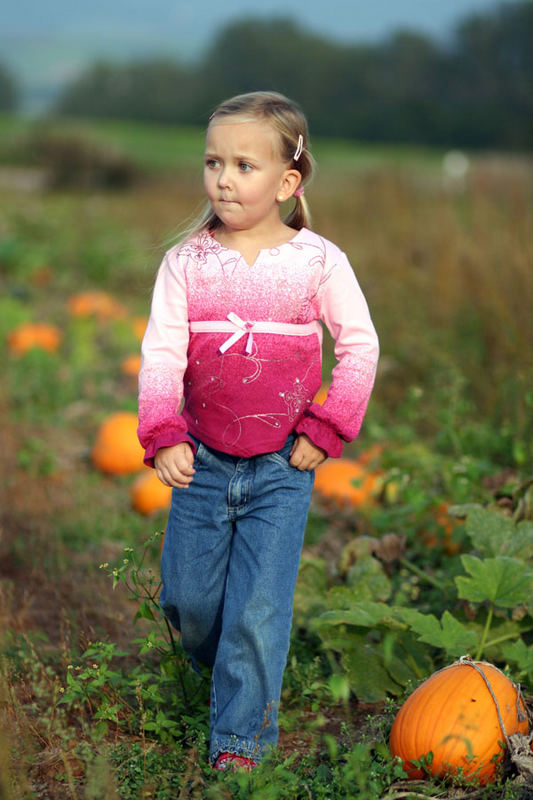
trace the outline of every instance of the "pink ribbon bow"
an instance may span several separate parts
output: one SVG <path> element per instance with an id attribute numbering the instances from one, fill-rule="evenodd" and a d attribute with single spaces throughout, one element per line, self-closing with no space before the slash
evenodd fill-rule
<path id="1" fill-rule="evenodd" d="M 247 335 L 247 340 L 245 350 L 248 355 L 252 352 L 253 338 L 252 330 L 254 323 L 250 322 L 246 322 L 241 319 L 234 312 L 230 312 L 226 317 L 239 329 L 219 347 L 219 352 L 224 353 L 236 342 L 246 335 Z"/>

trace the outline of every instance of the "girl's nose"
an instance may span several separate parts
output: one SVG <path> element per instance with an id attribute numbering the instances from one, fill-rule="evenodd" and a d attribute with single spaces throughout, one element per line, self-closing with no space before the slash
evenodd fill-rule
<path id="1" fill-rule="evenodd" d="M 221 188 L 227 188 L 230 184 L 230 177 L 227 169 L 221 169 L 218 175 L 218 186 Z"/>

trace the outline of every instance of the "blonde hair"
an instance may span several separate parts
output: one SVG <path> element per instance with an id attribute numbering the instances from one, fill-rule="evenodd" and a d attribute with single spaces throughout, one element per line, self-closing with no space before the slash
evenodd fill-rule
<path id="1" fill-rule="evenodd" d="M 309 148 L 309 135 L 307 121 L 299 106 L 280 93 L 263 91 L 257 91 L 238 95 L 221 103 L 210 116 L 209 122 L 221 117 L 230 116 L 243 116 L 268 121 L 279 134 L 280 156 L 283 163 L 301 173 L 301 187 L 308 184 L 313 175 L 315 162 Z M 203 230 L 214 230 L 222 224 L 209 202 L 201 213 L 180 235 L 180 239 L 190 238 Z M 298 230 L 311 225 L 311 214 L 305 197 L 301 195 L 295 198 L 295 207 L 283 220 L 286 225 Z M 297 160 L 293 159 L 297 152 L 300 135 L 302 139 L 302 150 Z"/>

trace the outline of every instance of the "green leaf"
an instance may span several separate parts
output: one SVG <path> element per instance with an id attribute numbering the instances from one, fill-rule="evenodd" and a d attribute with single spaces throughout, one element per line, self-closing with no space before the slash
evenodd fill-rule
<path id="1" fill-rule="evenodd" d="M 383 663 L 383 657 L 379 650 L 366 641 L 364 637 L 353 636 L 349 647 L 343 652 L 341 660 L 347 674 L 352 689 L 360 701 L 371 703 L 384 700 L 388 694 L 397 695 L 401 693 L 401 686 L 393 680 Z"/>
<path id="2" fill-rule="evenodd" d="M 342 631 L 342 628 L 332 628 L 324 627 L 318 631 L 320 637 L 323 643 L 324 649 L 340 653 L 343 653 L 351 647 L 355 635 L 353 629 L 348 633 Z"/>
<path id="3" fill-rule="evenodd" d="M 118 723 L 118 716 L 120 709 L 118 704 L 109 705 L 103 702 L 101 705 L 93 715 L 94 719 L 107 720 Z"/>
<path id="4" fill-rule="evenodd" d="M 361 593 L 361 597 L 372 600 L 379 601 L 385 601 L 390 597 L 391 591 L 391 583 L 384 571 L 381 563 L 375 558 L 369 555 L 358 559 L 350 570 L 347 577 L 347 584 Z"/>
<path id="5" fill-rule="evenodd" d="M 401 641 L 396 639 L 392 657 L 384 662 L 392 678 L 405 687 L 408 683 L 415 685 L 421 680 L 432 673 L 434 666 L 430 657 L 429 648 L 423 643 L 416 639 L 414 632 L 410 632 L 401 636 Z"/>
<path id="6" fill-rule="evenodd" d="M 341 702 L 348 702 L 350 694 L 350 684 L 346 675 L 342 675 L 335 673 L 328 678 L 328 687 L 336 703 Z"/>
<path id="7" fill-rule="evenodd" d="M 508 544 L 505 555 L 513 556 L 525 560 L 533 558 L 533 522 L 528 520 L 523 520 L 517 524 L 515 530 L 513 538 Z"/>
<path id="8" fill-rule="evenodd" d="M 405 609 L 404 619 L 409 623 L 412 629 L 418 636 L 419 640 L 436 647 L 443 649 L 452 656 L 458 656 L 470 651 L 477 645 L 478 637 L 475 632 L 467 628 L 447 611 L 443 613 L 440 622 L 433 614 L 425 615 L 418 612 L 412 613 L 413 609 Z"/>
<path id="9" fill-rule="evenodd" d="M 525 563 L 513 558 L 507 557 L 482 559 L 466 554 L 460 557 L 464 568 L 471 577 L 459 576 L 455 578 L 459 597 L 466 600 L 479 603 L 489 601 L 495 605 L 505 608 L 512 608 L 529 600 L 533 590 L 533 575 L 528 571 Z"/>
<path id="10" fill-rule="evenodd" d="M 460 504 L 452 505 L 448 507 L 448 515 L 458 519 L 465 519 L 473 510 L 482 508 L 481 504 L 475 503 L 466 503 Z"/>
<path id="11" fill-rule="evenodd" d="M 143 618 L 151 621 L 155 621 L 154 615 L 148 601 L 143 601 L 139 606 L 138 610 L 134 618 L 134 622 L 138 620 L 139 618 Z"/>
<path id="12" fill-rule="evenodd" d="M 466 531 L 477 551 L 489 557 L 503 554 L 513 538 L 515 530 L 512 520 L 501 513 L 481 508 L 474 508 L 469 512 L 466 522 Z"/>
<path id="13" fill-rule="evenodd" d="M 505 659 L 514 663 L 520 671 L 527 673 L 533 673 L 533 645 L 527 646 L 524 641 L 521 639 L 503 647 L 503 652 Z"/>
<path id="14" fill-rule="evenodd" d="M 314 618 L 324 610 L 327 587 L 326 565 L 324 560 L 316 558 L 312 559 L 304 556 L 301 563 L 294 598 L 294 621 L 297 626 L 307 628 L 310 619 Z"/>
<path id="15" fill-rule="evenodd" d="M 75 686 L 78 684 L 78 680 L 70 670 L 68 670 L 66 674 L 66 682 L 68 686 Z"/>
<path id="16" fill-rule="evenodd" d="M 327 602 L 328 608 L 333 610 L 344 609 L 348 609 L 359 602 L 364 601 L 372 600 L 369 588 L 364 584 L 360 586 L 349 587 L 344 585 L 333 586 L 327 593 Z"/>
<path id="17" fill-rule="evenodd" d="M 527 619 L 522 622 L 517 620 L 498 615 L 493 621 L 490 628 L 490 633 L 487 638 L 484 650 L 484 655 L 488 661 L 495 663 L 505 661 L 502 648 L 509 645 L 510 642 L 517 639 L 530 629 Z M 483 624 L 483 614 L 480 614 L 475 623 L 472 623 L 472 627 Z M 518 607 L 520 615 L 523 607 Z"/>
<path id="18" fill-rule="evenodd" d="M 377 601 L 386 599 L 390 592 L 390 584 L 387 577 L 383 576 L 385 580 L 383 582 L 380 577 L 376 576 L 375 581 L 373 578 L 368 582 L 362 581 L 353 586 L 341 585 L 332 587 L 327 593 L 327 605 L 329 609 L 339 609 L 343 608 L 348 609 L 360 602 L 365 601 Z"/>
<path id="19" fill-rule="evenodd" d="M 325 626 L 348 625 L 367 628 L 381 628 L 402 631 L 407 630 L 407 626 L 393 616 L 394 612 L 392 608 L 385 604 L 368 601 L 355 602 L 349 609 L 339 609 L 322 613 L 314 622 L 314 627 L 319 628 Z"/>

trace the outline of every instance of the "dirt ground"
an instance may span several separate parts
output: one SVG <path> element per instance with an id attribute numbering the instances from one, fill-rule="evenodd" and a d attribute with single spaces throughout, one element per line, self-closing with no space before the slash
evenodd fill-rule
<path id="1" fill-rule="evenodd" d="M 72 495 L 69 477 L 70 469 L 87 469 L 80 457 L 84 444 L 70 435 L 58 444 L 62 469 L 52 475 L 29 478 L 26 471 L 17 466 L 17 452 L 28 430 L 10 423 L 5 403 L 0 403 L 0 576 L 0 634 L 9 629 L 18 634 L 41 632 L 46 635 L 45 649 L 67 661 L 69 647 L 82 651 L 90 640 L 107 637 L 119 647 L 125 647 L 138 633 L 132 622 L 134 610 L 131 601 L 119 585 L 114 591 L 106 572 L 88 568 L 88 557 L 82 552 L 63 553 L 65 564 L 56 573 L 52 565 L 57 565 L 56 541 L 53 536 L 54 516 L 71 508 Z M 329 734 L 340 742 L 347 736 L 354 742 L 383 712 L 383 704 L 364 704 L 353 700 L 350 704 L 320 709 L 321 723 L 317 722 L 317 714 L 309 709 L 301 712 L 297 724 L 289 730 L 280 730 L 280 748 L 283 756 L 300 755 L 316 745 L 318 728 L 322 737 Z M 54 778 L 63 757 L 55 747 L 43 741 L 42 750 L 34 754 L 32 796 L 56 800 L 71 796 Z M 386 797 L 395 800 L 403 798 L 430 797 L 477 800 L 486 796 L 486 790 L 443 789 L 434 795 L 427 795 L 428 784 L 397 782 Z M 533 757 L 530 749 L 522 738 L 513 749 L 514 771 L 518 773 L 513 782 L 521 800 L 533 800 Z M 105 542 L 101 558 L 112 562 L 121 552 L 112 542 Z M 74 771 L 78 768 L 75 758 L 70 766 Z"/>

